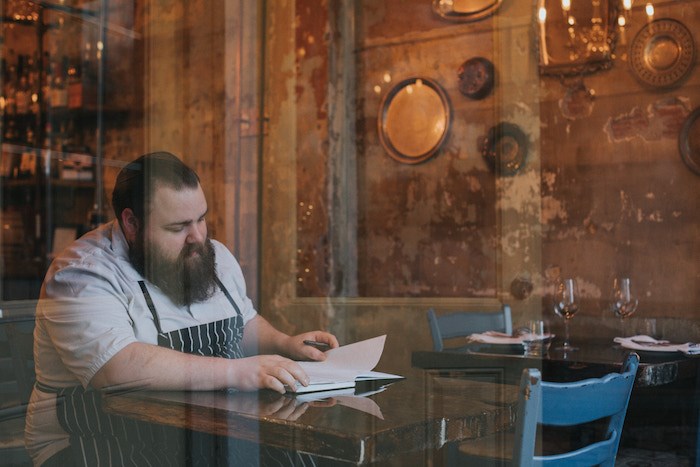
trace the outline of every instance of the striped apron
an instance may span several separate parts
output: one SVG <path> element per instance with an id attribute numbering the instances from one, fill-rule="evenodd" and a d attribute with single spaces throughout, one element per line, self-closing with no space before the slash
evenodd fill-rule
<path id="1" fill-rule="evenodd" d="M 315 465 L 314 459 L 306 454 L 261 446 L 254 443 L 219 437 L 197 432 L 139 421 L 106 413 L 102 409 L 102 392 L 80 386 L 65 388 L 53 388 L 37 382 L 40 390 L 57 393 L 57 418 L 62 427 L 70 436 L 71 451 L 77 465 L 92 466 L 102 465 L 111 466 L 172 466 L 255 465 Z M 236 312 L 235 316 L 166 333 L 162 330 L 159 317 L 144 281 L 139 284 L 158 332 L 157 341 L 159 346 L 191 354 L 232 359 L 245 357 L 241 346 L 244 326 L 243 317 L 237 304 L 220 280 L 216 278 L 217 283 Z"/>

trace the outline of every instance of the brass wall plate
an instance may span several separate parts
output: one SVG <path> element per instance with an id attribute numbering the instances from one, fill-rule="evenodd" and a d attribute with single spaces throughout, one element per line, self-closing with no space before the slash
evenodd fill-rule
<path id="1" fill-rule="evenodd" d="M 697 107 L 690 113 L 684 122 L 679 135 L 679 148 L 682 159 L 689 169 L 700 176 L 700 107 Z"/>
<path id="2" fill-rule="evenodd" d="M 459 91 L 469 98 L 477 100 L 482 99 L 488 95 L 493 89 L 495 78 L 495 71 L 493 63 L 489 60 L 483 57 L 475 57 L 466 61 L 458 68 Z"/>
<path id="3" fill-rule="evenodd" d="M 444 19 L 455 22 L 470 22 L 480 20 L 493 14 L 497 11 L 503 0 L 433 0 L 432 5 L 433 11 L 438 15 Z"/>
<path id="4" fill-rule="evenodd" d="M 691 69 L 695 60 L 695 47 L 692 35 L 686 26 L 674 19 L 665 18 L 655 20 L 643 27 L 635 37 L 630 47 L 630 63 L 631 69 L 636 78 L 644 84 L 654 87 L 661 88 L 671 87 L 681 81 Z"/>
<path id="5" fill-rule="evenodd" d="M 501 122 L 490 129 L 487 135 L 482 142 L 482 155 L 489 166 L 495 173 L 501 176 L 510 176 L 514 175 L 522 169 L 525 164 L 528 150 L 528 137 L 518 125 L 508 122 Z"/>
<path id="6" fill-rule="evenodd" d="M 451 112 L 449 100 L 444 90 L 436 81 L 423 77 L 413 77 L 401 81 L 385 95 L 380 106 L 378 121 L 378 130 L 381 144 L 390 156 L 401 163 L 416 164 L 424 161 L 436 153 L 446 139 L 451 121 Z"/>

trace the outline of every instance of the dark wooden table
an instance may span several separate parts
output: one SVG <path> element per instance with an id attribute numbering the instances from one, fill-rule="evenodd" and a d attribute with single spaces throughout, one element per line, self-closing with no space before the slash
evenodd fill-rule
<path id="1" fill-rule="evenodd" d="M 428 379 L 411 378 L 394 383 L 382 391 L 371 395 L 358 402 L 338 396 L 330 400 L 306 402 L 292 396 L 265 391 L 254 393 L 230 392 L 160 392 L 142 391 L 105 395 L 104 402 L 108 412 L 149 422 L 163 424 L 216 435 L 230 437 L 353 463 L 364 464 L 395 458 L 410 452 L 427 452 L 441 448 L 448 442 L 478 437 L 509 428 L 517 398 L 517 386 L 437 377 Z M 371 406 L 375 412 L 359 410 L 362 404 Z"/>
<path id="2" fill-rule="evenodd" d="M 611 338 L 591 338 L 575 342 L 579 350 L 565 354 L 552 348 L 544 357 L 525 357 L 520 346 L 472 344 L 439 352 L 435 351 L 417 351 L 412 353 L 412 365 L 418 368 L 436 370 L 460 370 L 469 369 L 475 372 L 491 370 L 501 372 L 506 382 L 513 383 L 518 380 L 523 368 L 537 368 L 541 370 L 545 379 L 554 380 L 576 380 L 588 377 L 595 377 L 619 369 L 628 350 L 614 343 Z M 640 357 L 640 363 L 635 384 L 636 387 L 649 387 L 665 385 L 688 379 L 694 380 L 698 372 L 700 357 L 688 357 L 681 353 L 643 352 L 636 351 Z"/>

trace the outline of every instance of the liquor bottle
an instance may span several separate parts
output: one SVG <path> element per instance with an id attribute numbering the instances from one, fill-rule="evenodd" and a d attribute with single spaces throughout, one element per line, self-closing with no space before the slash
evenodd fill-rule
<path id="1" fill-rule="evenodd" d="M 37 115 L 40 113 L 40 87 L 41 87 L 38 55 L 36 52 L 33 56 L 29 57 L 28 64 L 28 80 L 30 92 L 30 113 Z"/>
<path id="2" fill-rule="evenodd" d="M 18 85 L 16 91 L 15 97 L 16 107 L 16 112 L 18 115 L 25 116 L 30 113 L 31 109 L 31 88 L 30 90 L 28 79 L 26 75 L 21 75 L 19 79 Z"/>
<path id="3" fill-rule="evenodd" d="M 87 225 L 86 223 L 87 230 L 92 230 L 98 227 L 106 221 L 106 217 L 102 211 L 99 208 L 98 204 L 94 203 L 92 208 L 87 214 Z"/>
<path id="4" fill-rule="evenodd" d="M 53 74 L 53 70 L 52 70 L 48 52 L 44 52 L 43 60 L 42 61 L 42 66 L 44 71 L 44 80 L 41 84 L 41 97 L 44 110 L 51 108 L 51 87 Z"/>
<path id="5" fill-rule="evenodd" d="M 9 65 L 8 67 L 7 78 L 3 83 L 3 93 L 5 97 L 5 115 L 12 118 L 16 113 L 16 105 L 15 101 L 17 68 L 14 62 L 8 61 Z"/>
<path id="6" fill-rule="evenodd" d="M 67 107 L 68 101 L 68 96 L 65 77 L 64 61 L 55 61 L 53 69 L 53 79 L 51 87 L 51 105 L 53 109 L 58 109 Z"/>
<path id="7" fill-rule="evenodd" d="M 68 71 L 68 108 L 73 109 L 77 109 L 83 107 L 83 86 L 82 82 L 80 61 L 77 60 L 69 66 Z"/>

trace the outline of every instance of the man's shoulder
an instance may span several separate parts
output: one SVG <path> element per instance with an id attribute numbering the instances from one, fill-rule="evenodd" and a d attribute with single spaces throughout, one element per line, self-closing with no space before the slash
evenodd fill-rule
<path id="1" fill-rule="evenodd" d="M 215 255 L 217 262 L 236 262 L 235 258 L 231 252 L 228 247 L 219 241 L 211 238 L 211 242 L 214 248 Z"/>
<path id="2" fill-rule="evenodd" d="M 87 233 L 74 241 L 57 256 L 52 263 L 49 274 L 56 274 L 62 271 L 71 270 L 78 271 L 82 270 L 91 271 L 102 270 L 106 272 L 120 268 L 124 258 L 114 247 L 112 236 L 112 227 L 107 224 Z"/>

